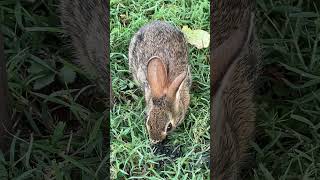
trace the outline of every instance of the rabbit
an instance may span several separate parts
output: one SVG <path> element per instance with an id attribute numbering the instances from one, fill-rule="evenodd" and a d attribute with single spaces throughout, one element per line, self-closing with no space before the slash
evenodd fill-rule
<path id="1" fill-rule="evenodd" d="M 145 123 L 151 144 L 158 144 L 166 139 L 167 135 L 176 129 L 184 121 L 190 102 L 190 89 L 192 81 L 190 67 L 188 63 L 188 49 L 186 40 L 183 33 L 177 28 L 165 21 L 154 21 L 139 29 L 134 35 L 129 45 L 129 51 L 128 55 L 129 63 L 129 68 L 134 80 L 141 88 L 144 93 L 146 105 L 146 111 L 147 117 Z"/>
<path id="2" fill-rule="evenodd" d="M 75 52 L 75 56 L 74 63 L 79 64 L 84 71 L 91 75 L 91 79 L 97 82 L 99 89 L 105 94 L 106 98 L 112 99 L 112 89 L 110 84 L 111 80 L 108 66 L 109 58 L 109 25 L 108 21 L 109 15 L 109 4 L 107 0 L 61 0 L 59 6 L 60 17 L 62 26 L 66 34 L 70 36 L 72 45 Z M 109 105 L 109 101 L 107 101 L 107 105 Z"/>
<path id="3" fill-rule="evenodd" d="M 106 101 L 105 102 L 106 109 L 103 114 L 104 120 L 102 124 L 103 142 L 103 151 L 109 153 L 109 147 L 110 143 L 109 136 L 109 129 L 110 123 L 106 120 L 109 115 L 109 108 L 113 107 L 112 100 L 112 96 L 111 79 L 108 65 L 109 63 L 109 25 L 108 21 L 109 15 L 109 4 L 107 0 L 61 0 L 59 6 L 61 24 L 64 29 L 66 34 L 70 36 L 72 45 L 75 52 L 75 58 L 73 62 L 80 65 L 82 69 L 92 75 L 91 79 L 96 81 L 99 92 Z M 102 169 L 108 169 L 109 165 L 107 162 L 106 167 Z M 108 171 L 99 173 L 103 173 L 108 174 Z"/>
<path id="4" fill-rule="evenodd" d="M 248 150 L 250 141 L 254 138 L 256 110 L 253 100 L 257 81 L 261 67 L 261 53 L 255 32 L 254 21 L 254 1 L 248 0 L 227 0 L 225 1 L 217 1 L 211 4 L 211 12 L 213 12 L 211 20 L 211 26 L 214 27 L 211 32 L 211 83 L 211 155 L 211 160 L 210 165 L 211 175 L 211 179 L 224 180 L 232 180 L 241 179 L 241 173 L 249 156 Z"/>

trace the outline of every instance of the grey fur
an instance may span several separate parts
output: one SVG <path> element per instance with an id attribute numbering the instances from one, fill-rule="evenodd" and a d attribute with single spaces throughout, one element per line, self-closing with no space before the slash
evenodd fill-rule
<path id="1" fill-rule="evenodd" d="M 76 57 L 73 61 L 78 64 L 92 77 L 89 78 L 96 80 L 101 89 L 106 93 L 107 93 L 111 90 L 108 65 L 109 57 L 108 39 L 109 35 L 109 26 L 108 19 L 109 11 L 108 0 L 61 0 L 59 8 L 60 10 L 62 26 L 63 26 L 66 32 L 71 38 Z"/>

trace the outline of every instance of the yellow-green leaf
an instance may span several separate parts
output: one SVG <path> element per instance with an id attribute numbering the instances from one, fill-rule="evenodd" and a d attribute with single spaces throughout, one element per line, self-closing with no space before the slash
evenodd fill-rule
<path id="1" fill-rule="evenodd" d="M 195 46 L 199 49 L 206 48 L 209 46 L 210 40 L 210 34 L 206 31 L 199 29 L 193 30 L 191 29 L 187 26 L 183 26 L 182 31 L 184 33 L 186 38 L 188 42 L 189 43 Z"/>

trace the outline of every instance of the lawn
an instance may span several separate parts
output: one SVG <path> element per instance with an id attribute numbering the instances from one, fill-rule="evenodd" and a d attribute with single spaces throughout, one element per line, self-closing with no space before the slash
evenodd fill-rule
<path id="1" fill-rule="evenodd" d="M 254 170 L 255 179 L 320 179 L 320 148 L 320 117 L 320 93 L 319 89 L 320 81 L 320 59 L 319 34 L 320 26 L 319 1 L 306 0 L 302 1 L 290 0 L 258 0 L 258 19 L 257 23 L 258 33 L 264 52 L 264 56 L 263 60 L 265 68 L 261 78 L 261 88 L 258 94 L 257 101 L 258 111 L 257 138 L 253 148 L 256 155 L 256 167 Z"/>
<path id="2" fill-rule="evenodd" d="M 111 60 L 112 84 L 116 99 L 116 103 L 111 114 L 111 178 L 118 179 L 126 178 L 161 179 L 208 179 L 209 175 L 208 162 L 210 147 L 209 134 L 209 98 L 210 90 L 209 79 L 209 48 L 199 50 L 191 45 L 189 45 L 189 61 L 191 65 L 192 72 L 193 84 L 191 91 L 191 104 L 186 118 L 184 122 L 169 138 L 167 143 L 171 146 L 168 151 L 173 151 L 173 154 L 162 155 L 154 152 L 149 140 L 145 125 L 145 117 L 144 112 L 145 104 L 143 94 L 134 82 L 131 74 L 128 69 L 128 49 L 129 43 L 134 33 L 143 25 L 154 20 L 163 20 L 168 21 L 180 29 L 186 25 L 192 29 L 201 29 L 209 32 L 209 1 L 205 0 L 197 1 L 163 1 L 149 0 L 127 1 L 111 0 L 111 13 L 110 24 L 111 32 L 110 36 L 111 42 Z M 171 148 L 177 148 L 180 152 L 176 153 Z"/>
<path id="3" fill-rule="evenodd" d="M 5 39 L 5 51 L 7 63 L 11 109 L 11 118 L 14 123 L 14 128 L 11 135 L 13 138 L 8 155 L 0 150 L 0 179 L 78 179 L 82 177 L 86 179 L 93 179 L 93 177 L 106 177 L 107 170 L 104 166 L 108 159 L 109 155 L 103 151 L 101 123 L 103 119 L 104 106 L 95 92 L 94 83 L 91 83 L 87 77 L 78 67 L 72 64 L 72 50 L 69 43 L 69 39 L 62 34 L 57 11 L 57 0 L 52 0 L 31 2 L 6 0 L 0 2 L 0 27 Z"/>

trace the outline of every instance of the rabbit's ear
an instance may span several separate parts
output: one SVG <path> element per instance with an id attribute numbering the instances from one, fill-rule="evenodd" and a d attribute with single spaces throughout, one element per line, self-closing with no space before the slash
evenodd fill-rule
<path id="1" fill-rule="evenodd" d="M 211 86 L 212 94 L 215 95 L 220 85 L 219 85 L 224 78 L 228 70 L 240 57 L 243 50 L 243 48 L 247 46 L 252 36 L 252 32 L 253 20 L 252 15 L 250 14 L 243 24 L 221 45 L 212 51 L 212 58 L 211 63 L 214 65 L 211 65 Z"/>
<path id="2" fill-rule="evenodd" d="M 186 75 L 186 72 L 182 72 L 180 75 L 175 78 L 168 88 L 167 94 L 168 98 L 175 99 L 177 93 L 182 83 L 186 77 L 187 73 Z"/>
<path id="3" fill-rule="evenodd" d="M 165 66 L 161 59 L 158 57 L 152 57 L 151 59 L 150 57 L 147 67 L 147 80 L 149 84 L 151 91 L 152 96 L 156 97 L 160 97 L 163 96 L 166 92 L 168 82 L 167 75 L 167 71 Z"/>

